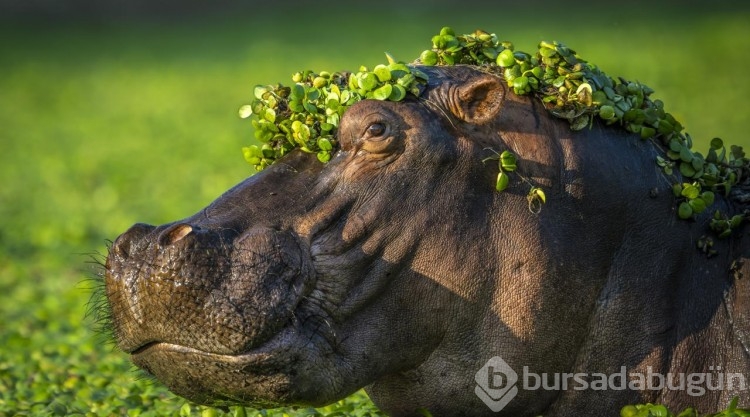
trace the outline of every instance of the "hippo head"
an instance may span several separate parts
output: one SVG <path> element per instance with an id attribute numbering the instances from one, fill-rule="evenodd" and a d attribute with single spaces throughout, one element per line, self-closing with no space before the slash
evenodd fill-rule
<path id="1" fill-rule="evenodd" d="M 566 124 L 547 115 L 538 102 L 509 93 L 502 79 L 472 67 L 426 67 L 431 82 L 421 97 L 397 102 L 363 100 L 345 111 L 337 135 L 340 148 L 326 165 L 310 154 L 295 151 L 231 189 L 199 213 L 178 222 L 156 227 L 137 223 L 114 241 L 106 262 L 106 291 L 118 346 L 131 355 L 133 362 L 182 396 L 199 403 L 269 406 L 293 404 L 324 405 L 365 387 L 378 406 L 394 414 L 408 414 L 418 407 L 476 415 L 489 410 L 474 393 L 476 372 L 493 356 L 500 356 L 517 371 L 524 365 L 547 372 L 566 372 L 585 362 L 577 352 L 595 351 L 636 365 L 648 352 L 614 351 L 611 342 L 589 347 L 586 336 L 594 332 L 601 341 L 644 323 L 600 315 L 605 330 L 587 326 L 601 303 L 625 303 L 612 288 L 605 302 L 600 296 L 609 276 L 626 276 L 653 256 L 635 245 L 631 254 L 616 255 L 630 224 L 650 213 L 662 213 L 671 220 L 672 199 L 647 197 L 670 188 L 652 164 L 655 153 L 610 130 L 616 140 L 602 140 L 602 126 L 574 138 Z M 503 194 L 494 191 L 498 166 L 482 160 L 508 148 L 518 155 L 518 177 Z M 504 411 L 538 413 L 547 409 L 557 392 L 522 392 Z M 550 209 L 529 210 L 528 185 L 544 187 Z M 612 164 L 641 173 L 637 183 L 628 177 L 612 179 Z M 643 279 L 662 274 L 673 265 L 659 258 Z M 665 233 L 670 223 L 657 217 L 648 226 L 656 233 Z M 682 240 L 660 243 L 663 252 L 682 250 Z M 652 286 L 653 297 L 665 295 Z M 657 306 L 649 317 L 661 317 Z"/>
<path id="2" fill-rule="evenodd" d="M 500 79 L 465 68 L 432 73 L 432 92 L 398 103 L 367 100 L 355 104 L 343 116 L 338 133 L 340 149 L 325 166 L 312 155 L 297 151 L 234 187 L 193 217 L 158 227 L 136 224 L 115 240 L 107 259 L 106 288 L 118 345 L 140 367 L 156 376 L 175 392 L 199 403 L 300 404 L 323 405 L 345 396 L 383 376 L 412 369 L 426 360 L 462 317 L 455 310 L 456 301 L 476 302 L 487 276 L 495 274 L 497 253 L 475 242 L 487 242 L 493 234 L 488 215 L 495 200 L 492 171 L 481 162 L 490 143 L 489 122 L 502 108 L 506 90 Z M 482 268 L 467 275 L 467 264 Z"/>

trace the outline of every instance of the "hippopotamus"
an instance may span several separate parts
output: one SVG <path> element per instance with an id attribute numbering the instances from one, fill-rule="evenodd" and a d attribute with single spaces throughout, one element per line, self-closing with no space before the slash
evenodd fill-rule
<path id="1" fill-rule="evenodd" d="M 378 407 L 391 416 L 422 415 L 425 409 L 435 416 L 526 416 L 609 415 L 630 403 L 658 402 L 677 409 L 693 405 L 703 412 L 721 410 L 737 395 L 741 406 L 749 406 L 750 388 L 736 377 L 750 378 L 750 256 L 744 230 L 714 242 L 715 256 L 709 258 L 696 247 L 714 207 L 734 214 L 743 208 L 738 203 L 718 195 L 711 210 L 689 222 L 678 219 L 670 181 L 654 160 L 665 151 L 659 143 L 599 122 L 577 132 L 545 110 L 543 102 L 513 93 L 502 79 L 472 66 L 424 67 L 430 81 L 422 95 L 398 102 L 362 100 L 345 111 L 336 136 L 340 146 L 326 165 L 312 154 L 296 150 L 225 192 L 207 207 L 190 217 L 160 226 L 135 224 L 112 243 L 106 262 L 105 287 L 117 344 L 135 363 L 179 395 L 200 404 L 269 407 L 288 405 L 323 406 L 364 388 Z M 572 375 L 612 375 L 624 370 L 651 375 L 712 374 L 715 387 L 721 371 L 735 376 L 721 381 L 727 386 L 701 391 L 656 386 L 574 389 Z M 498 167 L 485 159 L 507 149 L 517 155 L 517 176 L 503 193 L 494 190 Z M 545 191 L 546 204 L 530 210 L 527 181 Z M 547 388 L 528 389 L 531 373 L 548 379 Z M 553 375 L 568 375 L 569 389 L 550 387 Z"/>

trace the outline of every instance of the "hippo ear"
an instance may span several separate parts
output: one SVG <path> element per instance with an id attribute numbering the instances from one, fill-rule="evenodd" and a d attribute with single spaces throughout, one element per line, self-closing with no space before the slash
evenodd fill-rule
<path id="1" fill-rule="evenodd" d="M 505 91 L 505 87 L 497 77 L 489 75 L 486 75 L 473 79 L 461 85 L 457 89 L 457 94 L 453 95 L 454 102 L 450 106 L 455 116 L 464 121 L 474 124 L 483 124 L 491 120 L 499 113 L 504 99 Z"/>

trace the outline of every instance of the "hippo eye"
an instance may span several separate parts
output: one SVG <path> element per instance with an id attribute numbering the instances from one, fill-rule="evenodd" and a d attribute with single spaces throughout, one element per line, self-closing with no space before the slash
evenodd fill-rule
<path id="1" fill-rule="evenodd" d="M 373 137 L 378 137 L 384 134 L 386 129 L 386 127 L 381 123 L 372 123 L 367 127 L 366 132 L 368 136 Z"/>

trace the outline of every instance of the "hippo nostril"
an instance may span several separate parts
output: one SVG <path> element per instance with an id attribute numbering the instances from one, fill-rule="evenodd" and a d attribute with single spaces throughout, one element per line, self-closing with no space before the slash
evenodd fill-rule
<path id="1" fill-rule="evenodd" d="M 126 260 L 130 255 L 133 243 L 140 240 L 154 229 L 156 228 L 153 226 L 141 223 L 137 223 L 129 228 L 128 230 L 118 237 L 112 245 L 112 253 Z"/>
<path id="2" fill-rule="evenodd" d="M 122 235 L 116 239 L 112 246 L 111 250 L 113 254 L 123 259 L 127 259 L 129 256 L 131 248 L 131 240 L 124 235 Z"/>
<path id="3" fill-rule="evenodd" d="M 159 235 L 158 241 L 161 246 L 168 246 L 178 242 L 188 235 L 193 232 L 193 228 L 191 225 L 183 223 L 179 223 L 169 227 L 165 230 Z"/>

